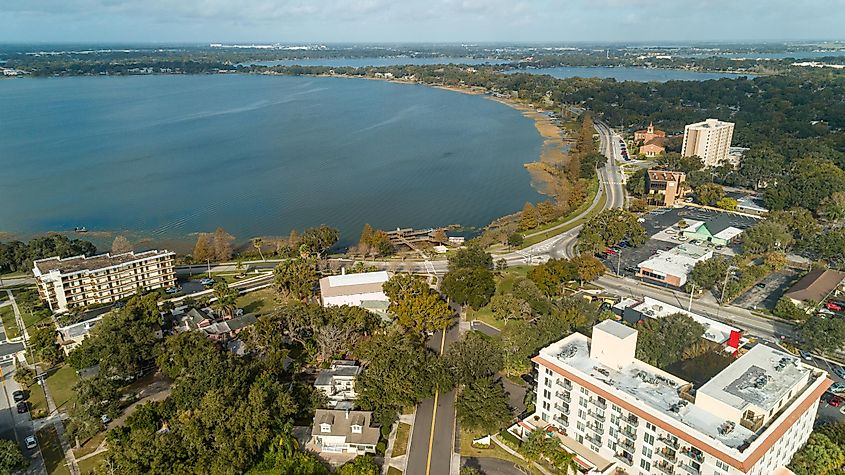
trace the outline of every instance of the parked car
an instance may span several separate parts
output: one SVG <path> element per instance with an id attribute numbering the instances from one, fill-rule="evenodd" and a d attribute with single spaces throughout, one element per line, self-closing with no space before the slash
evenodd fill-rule
<path id="1" fill-rule="evenodd" d="M 671 235 L 676 234 L 676 231 L 670 228 L 665 230 L 665 233 Z"/>
<path id="2" fill-rule="evenodd" d="M 166 289 L 165 292 L 168 294 L 175 294 L 181 291 L 182 290 L 181 287 L 177 286 L 173 287 L 171 287 Z"/>
<path id="3" fill-rule="evenodd" d="M 33 435 L 31 435 L 25 438 L 25 445 L 27 449 L 34 449 L 38 445 L 36 437 Z"/>
<path id="4" fill-rule="evenodd" d="M 26 393 L 22 390 L 18 390 L 13 392 L 13 398 L 15 402 L 18 402 L 23 401 L 27 399 Z"/>
<path id="5" fill-rule="evenodd" d="M 825 302 L 825 306 L 828 310 L 837 311 L 842 311 L 843 307 L 832 302 L 827 302 L 826 304 Z"/>
<path id="6" fill-rule="evenodd" d="M 801 357 L 805 360 L 811 361 L 814 359 L 813 358 L 812 354 L 808 352 L 803 350 L 799 350 L 799 353 Z"/>
<path id="7" fill-rule="evenodd" d="M 766 284 L 761 282 L 756 284 L 755 283 L 755 287 L 762 289 L 766 288 Z"/>
<path id="8" fill-rule="evenodd" d="M 829 389 L 829 391 L 833 393 L 838 395 L 841 393 L 845 393 L 845 383 L 841 383 L 837 382 L 838 383 L 833 383 Z"/>
<path id="9" fill-rule="evenodd" d="M 16 407 L 17 409 L 18 414 L 20 414 L 27 413 L 29 410 L 28 403 L 26 402 L 19 402 Z"/>
<path id="10" fill-rule="evenodd" d="M 833 396 L 828 403 L 831 407 L 839 407 L 842 405 L 843 401 L 842 397 L 837 396 Z"/>
<path id="11" fill-rule="evenodd" d="M 833 373 L 841 378 L 845 379 L 845 369 L 840 366 L 833 366 L 832 369 Z"/>
<path id="12" fill-rule="evenodd" d="M 204 286 L 212 286 L 215 282 L 215 280 L 211 278 L 207 277 L 205 278 L 204 278 L 199 282 Z"/>
<path id="13" fill-rule="evenodd" d="M 604 251 L 604 252 L 609 255 L 613 255 L 617 254 L 617 251 L 609 248 Z"/>
<path id="14" fill-rule="evenodd" d="M 725 247 L 722 245 L 716 245 L 715 248 L 717 250 L 721 250 Z"/>
<path id="15" fill-rule="evenodd" d="M 819 309 L 817 313 L 819 314 L 826 315 L 835 315 L 835 313 L 825 308 L 821 308 L 823 309 Z"/>
<path id="16" fill-rule="evenodd" d="M 828 391 L 824 392 L 826 393 L 823 393 L 820 399 L 825 403 L 829 403 L 835 395 L 835 394 L 832 393 Z"/>
<path id="17" fill-rule="evenodd" d="M 637 273 L 639 270 L 638 268 L 633 266 L 630 266 L 623 269 L 627 272 L 633 273 Z"/>
<path id="18" fill-rule="evenodd" d="M 108 415 L 104 414 L 102 414 L 100 419 L 103 424 L 106 425 L 112 421 L 112 420 Z"/>

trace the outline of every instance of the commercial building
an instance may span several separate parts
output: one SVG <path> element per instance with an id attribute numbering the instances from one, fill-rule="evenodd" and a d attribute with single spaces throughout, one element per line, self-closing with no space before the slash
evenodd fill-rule
<path id="1" fill-rule="evenodd" d="M 371 426 L 372 413 L 368 411 L 335 410 L 317 409 L 315 413 L 310 440 L 306 447 L 318 452 L 335 453 L 345 453 L 361 455 L 366 454 L 374 454 L 380 435 L 379 429 Z"/>
<path id="2" fill-rule="evenodd" d="M 323 392 L 328 399 L 328 406 L 331 408 L 344 409 L 352 409 L 354 404 L 353 401 L 357 398 L 357 394 L 355 390 L 355 382 L 363 369 L 354 361 L 346 360 L 334 360 L 329 369 L 322 369 L 318 375 L 314 384 L 315 388 Z"/>
<path id="3" fill-rule="evenodd" d="M 634 133 L 634 140 L 637 144 L 639 148 L 639 154 L 648 157 L 654 157 L 661 154 L 665 151 L 664 143 L 666 135 L 665 131 L 659 130 L 654 128 L 653 123 L 650 123 L 648 127 L 643 130 L 639 130 Z"/>
<path id="4" fill-rule="evenodd" d="M 703 338 L 718 344 L 726 346 L 726 350 L 732 352 L 738 348 L 740 342 L 741 330 L 737 328 L 686 310 L 677 306 L 645 296 L 641 300 L 633 299 L 624 299 L 612 307 L 613 311 L 621 317 L 623 321 L 632 325 L 636 325 L 648 318 L 662 318 L 674 314 L 682 314 L 688 316 L 704 327 Z"/>
<path id="5" fill-rule="evenodd" d="M 818 268 L 810 271 L 790 288 L 784 295 L 797 305 L 805 306 L 807 302 L 819 304 L 832 297 L 839 295 L 843 288 L 843 281 L 845 281 L 845 272 L 838 271 L 827 269 Z"/>
<path id="6" fill-rule="evenodd" d="M 714 167 L 730 160 L 730 147 L 735 123 L 725 122 L 716 119 L 708 119 L 704 121 L 688 125 L 685 128 L 682 150 L 682 157 L 697 156 L 703 160 L 705 167 Z"/>
<path id="7" fill-rule="evenodd" d="M 386 315 L 389 300 L 383 291 L 383 284 L 389 280 L 390 274 L 385 271 L 378 271 L 325 277 L 319 280 L 320 286 L 321 299 L 323 307 L 348 305 L 361 307 L 383 316 Z"/>
<path id="8" fill-rule="evenodd" d="M 90 257 L 80 256 L 65 258 L 53 257 L 34 261 L 33 272 L 37 282 L 40 296 L 49 306 L 53 312 L 58 313 L 81 309 L 88 306 L 112 303 L 136 294 L 139 290 L 146 291 L 174 286 L 176 282 L 174 267 L 174 253 L 166 250 L 152 250 L 138 253 L 130 252 L 116 255 L 104 254 Z"/>
<path id="9" fill-rule="evenodd" d="M 661 170 L 648 170 L 646 175 L 647 179 L 647 189 L 649 194 L 650 202 L 652 197 L 656 198 L 661 205 L 669 207 L 673 206 L 684 194 L 685 173 L 681 172 Z"/>
<path id="10" fill-rule="evenodd" d="M 687 226 L 680 232 L 680 235 L 691 240 L 697 240 L 715 245 L 726 245 L 741 234 L 744 231 L 731 225 L 731 219 L 724 213 L 706 222 L 691 220 L 687 222 Z"/>
<path id="11" fill-rule="evenodd" d="M 657 254 L 639 264 L 636 276 L 677 287 L 682 287 L 687 281 L 689 274 L 697 263 L 709 259 L 713 256 L 713 250 L 690 244 L 683 244 L 673 248 L 668 251 Z"/>
<path id="12" fill-rule="evenodd" d="M 558 439 L 563 447 L 577 454 L 576 460 L 591 473 L 616 473 L 671 475 L 770 475 L 788 464 L 794 454 L 807 440 L 812 431 L 820 396 L 832 384 L 826 373 L 781 350 L 757 344 L 699 387 L 683 379 L 636 359 L 637 330 L 607 319 L 593 328 L 592 339 L 577 332 L 546 347 L 533 360 L 538 367 L 537 412 L 508 430 L 521 438 L 537 428 Z"/>

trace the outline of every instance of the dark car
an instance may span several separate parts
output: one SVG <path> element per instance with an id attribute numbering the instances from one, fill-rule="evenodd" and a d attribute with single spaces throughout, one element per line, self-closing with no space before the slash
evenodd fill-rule
<path id="1" fill-rule="evenodd" d="M 20 415 L 21 414 L 28 412 L 29 408 L 27 402 L 19 402 L 16 407 L 17 407 L 17 411 Z"/>
<path id="2" fill-rule="evenodd" d="M 534 379 L 532 375 L 528 374 L 524 374 L 520 376 L 522 380 L 529 384 L 530 385 L 534 384 Z"/>
<path id="3" fill-rule="evenodd" d="M 756 284 L 755 287 L 762 289 L 764 289 L 766 286 L 766 284 L 761 282 Z"/>
<path id="4" fill-rule="evenodd" d="M 631 266 L 630 266 L 623 269 L 627 272 L 632 273 L 637 273 L 639 270 L 639 268 Z"/>
<path id="5" fill-rule="evenodd" d="M 27 399 L 26 393 L 22 390 L 18 390 L 13 392 L 13 398 L 15 402 L 18 402 L 23 401 Z"/>

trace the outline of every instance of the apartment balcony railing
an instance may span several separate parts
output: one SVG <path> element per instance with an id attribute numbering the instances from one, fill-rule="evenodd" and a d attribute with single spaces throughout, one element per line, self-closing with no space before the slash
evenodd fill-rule
<path id="1" fill-rule="evenodd" d="M 666 474 L 667 475 L 674 475 L 674 468 L 672 464 L 662 463 L 662 462 L 654 465 L 655 468 L 662 473 Z"/>
<path id="2" fill-rule="evenodd" d="M 659 436 L 658 441 L 666 445 L 666 446 L 676 450 L 679 448 L 679 443 L 677 439 L 672 439 L 665 437 L 660 437 Z"/>
<path id="3" fill-rule="evenodd" d="M 588 415 L 599 421 L 600 421 L 604 422 L 606 419 L 606 415 L 597 413 L 597 412 L 592 411 L 588 411 Z"/>
<path id="4" fill-rule="evenodd" d="M 680 466 L 688 473 L 692 475 L 700 475 L 700 469 L 688 464 L 681 464 Z"/>
<path id="5" fill-rule="evenodd" d="M 674 464 L 677 460 L 677 456 L 675 451 L 671 450 L 664 449 L 662 450 L 656 450 L 656 454 L 663 459 Z"/>
<path id="6" fill-rule="evenodd" d="M 565 402 L 569 403 L 571 402 L 571 398 L 568 392 L 557 392 L 556 391 L 555 396 L 559 398 Z"/>
<path id="7" fill-rule="evenodd" d="M 568 419 L 559 417 L 560 416 L 553 416 L 553 421 L 557 422 L 561 427 L 568 427 L 569 425 Z"/>
<path id="8" fill-rule="evenodd" d="M 614 457 L 618 460 L 630 466 L 633 464 L 633 458 L 630 454 L 624 453 L 616 453 Z"/>
<path id="9" fill-rule="evenodd" d="M 637 436 L 636 432 L 628 429 L 623 429 L 619 431 L 619 433 L 628 439 L 632 440 L 632 441 L 636 440 Z"/>
<path id="10" fill-rule="evenodd" d="M 596 406 L 602 409 L 606 409 L 607 407 L 607 402 L 605 401 L 600 400 L 596 398 L 591 398 L 589 401 Z"/>
<path id="11" fill-rule="evenodd" d="M 699 463 L 703 463 L 704 459 L 703 453 L 697 449 L 688 447 L 685 447 L 680 450 L 680 453 Z"/>
<path id="12" fill-rule="evenodd" d="M 618 442 L 618 445 L 623 448 L 624 448 L 634 452 L 635 448 L 633 441 L 626 439 L 622 439 L 622 440 Z"/>
<path id="13" fill-rule="evenodd" d="M 636 428 L 638 426 L 639 420 L 638 418 L 629 416 L 621 419 L 624 423 Z"/>
<path id="14" fill-rule="evenodd" d="M 586 426 L 587 428 L 600 435 L 604 432 L 603 428 L 598 427 L 597 425 L 588 423 Z"/>
<path id="15" fill-rule="evenodd" d="M 602 443 L 601 437 L 596 436 L 596 437 L 585 436 L 585 440 L 586 440 L 593 444 L 600 447 Z"/>

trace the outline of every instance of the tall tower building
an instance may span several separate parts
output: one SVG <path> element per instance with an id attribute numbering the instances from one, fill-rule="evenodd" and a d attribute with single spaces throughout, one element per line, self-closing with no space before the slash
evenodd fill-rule
<path id="1" fill-rule="evenodd" d="M 703 159 L 705 167 L 712 167 L 717 166 L 729 160 L 729 152 L 735 123 L 725 122 L 715 119 L 708 119 L 702 122 L 687 125 L 685 129 L 682 152 L 683 157 L 697 156 Z"/>

